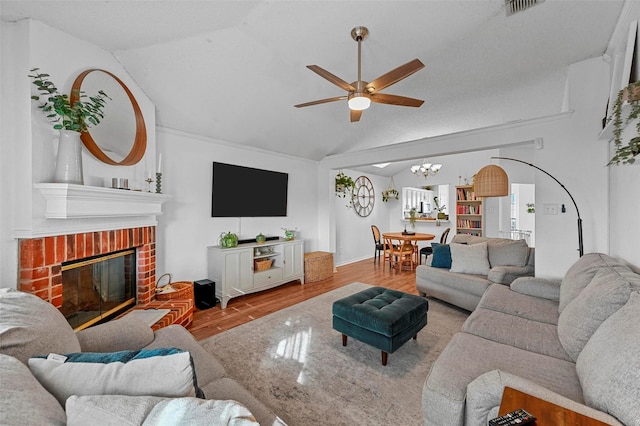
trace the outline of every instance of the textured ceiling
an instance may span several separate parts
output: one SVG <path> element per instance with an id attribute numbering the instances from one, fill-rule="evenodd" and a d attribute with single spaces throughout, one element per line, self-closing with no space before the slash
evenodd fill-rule
<path id="1" fill-rule="evenodd" d="M 506 18 L 504 0 L 445 1 L 272 1 L 1 1 L 2 20 L 15 20 L 31 17 L 113 52 L 157 107 L 157 125 L 318 161 L 331 155 L 561 112 L 567 65 L 604 54 L 624 4 L 623 0 L 591 1 L 548 0 L 524 12 Z M 371 35 L 362 43 L 362 79 L 369 81 L 417 57 L 427 67 L 381 92 L 425 99 L 421 108 L 372 104 L 358 123 L 350 123 L 346 100 L 298 109 L 292 105 L 345 94 L 342 90 L 305 68 L 314 63 L 349 82 L 357 80 L 357 45 L 350 37 L 351 28 L 361 25 L 368 27 Z"/>

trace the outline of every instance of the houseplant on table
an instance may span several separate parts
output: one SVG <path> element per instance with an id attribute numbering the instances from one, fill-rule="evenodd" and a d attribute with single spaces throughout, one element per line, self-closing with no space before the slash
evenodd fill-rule
<path id="1" fill-rule="evenodd" d="M 613 133 L 614 137 L 613 140 L 615 148 L 614 156 L 610 160 L 608 165 L 631 164 L 635 162 L 635 157 L 640 154 L 640 81 L 629 84 L 627 87 L 619 91 L 612 111 Z M 622 132 L 629 122 L 635 120 L 635 136 L 631 137 L 625 146 L 622 140 Z M 624 105 L 628 105 L 628 113 L 623 114 Z"/>
<path id="2" fill-rule="evenodd" d="M 32 68 L 28 77 L 32 78 L 32 83 L 36 86 L 38 93 L 31 96 L 32 100 L 39 102 L 38 108 L 42 110 L 48 120 L 53 123 L 53 128 L 60 131 L 59 143 L 54 178 L 55 182 L 83 184 L 82 165 L 82 145 L 80 137 L 83 132 L 87 132 L 88 128 L 99 124 L 104 117 L 103 110 L 109 97 L 102 89 L 95 96 L 89 96 L 80 91 L 77 95 L 79 100 L 72 105 L 69 95 L 60 93 L 54 83 L 49 80 L 49 74 L 41 73 L 38 68 Z"/>

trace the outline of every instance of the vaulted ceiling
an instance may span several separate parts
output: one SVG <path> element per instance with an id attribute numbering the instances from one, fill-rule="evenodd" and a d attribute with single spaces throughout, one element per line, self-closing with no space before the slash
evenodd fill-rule
<path id="1" fill-rule="evenodd" d="M 157 106 L 157 125 L 244 145 L 315 160 L 331 155 L 557 113 L 561 111 L 567 68 L 570 64 L 604 54 L 623 7 L 624 0 L 583 1 L 547 0 L 529 9 L 506 17 L 504 0 L 458 1 L 27 1 L 1 1 L 2 20 L 36 19 L 112 52 Z M 350 122 L 346 100 L 297 109 L 292 105 L 345 94 L 342 90 L 305 67 L 314 63 L 348 82 L 357 80 L 357 44 L 349 35 L 354 26 L 367 26 L 371 34 L 362 44 L 362 79 L 369 81 L 417 57 L 426 67 L 381 92 L 426 100 L 420 108 L 373 104 L 356 124 Z"/>

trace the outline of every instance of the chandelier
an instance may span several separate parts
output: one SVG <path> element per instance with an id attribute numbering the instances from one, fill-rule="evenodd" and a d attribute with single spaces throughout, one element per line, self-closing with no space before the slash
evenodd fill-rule
<path id="1" fill-rule="evenodd" d="M 417 176 L 422 176 L 426 179 L 430 176 L 435 176 L 440 170 L 443 164 L 435 164 L 429 163 L 423 160 L 422 164 L 412 166 L 410 170 Z"/>

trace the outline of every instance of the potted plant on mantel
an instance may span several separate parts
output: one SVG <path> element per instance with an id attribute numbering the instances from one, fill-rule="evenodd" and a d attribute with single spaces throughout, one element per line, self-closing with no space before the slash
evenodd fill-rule
<path id="1" fill-rule="evenodd" d="M 635 157 L 640 154 L 640 81 L 629 84 L 627 87 L 619 91 L 612 111 L 612 117 L 615 152 L 608 165 L 631 164 L 635 162 Z M 631 137 L 627 143 L 623 144 L 622 137 L 622 133 L 629 122 L 636 119 L 635 127 L 636 129 L 635 136 Z M 623 118 L 623 105 L 626 103 L 629 107 L 629 112 Z"/>
<path id="2" fill-rule="evenodd" d="M 40 102 L 38 106 L 53 124 L 53 128 L 60 131 L 58 151 L 54 178 L 54 182 L 63 183 L 83 184 L 82 163 L 82 145 L 80 137 L 82 132 L 87 132 L 88 128 L 99 124 L 104 117 L 103 110 L 106 104 L 106 99 L 111 99 L 102 89 L 95 96 L 88 96 L 81 91 L 77 92 L 78 100 L 72 106 L 69 95 L 60 93 L 57 87 L 48 79 L 51 75 L 39 72 L 39 68 L 33 68 L 28 76 L 36 87 L 39 94 L 32 95 L 30 99 Z"/>

